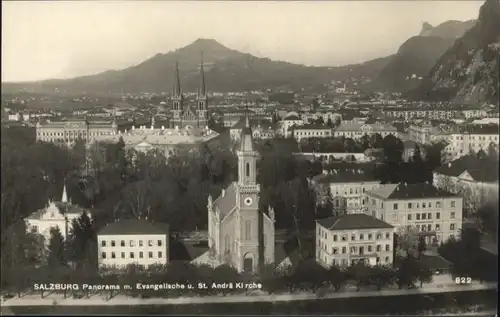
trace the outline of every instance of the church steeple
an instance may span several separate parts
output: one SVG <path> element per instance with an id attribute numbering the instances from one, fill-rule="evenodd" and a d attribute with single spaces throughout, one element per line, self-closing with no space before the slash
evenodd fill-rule
<path id="1" fill-rule="evenodd" d="M 250 123 L 249 115 L 248 110 L 248 105 L 246 109 L 245 120 L 245 126 L 242 130 L 241 136 L 240 151 L 243 152 L 252 152 L 254 151 L 253 140 L 252 131 Z"/>
<path id="2" fill-rule="evenodd" d="M 203 51 L 201 51 L 201 55 L 200 72 L 200 85 L 198 93 L 198 96 L 201 97 L 206 95 L 206 89 L 204 72 L 203 57 Z"/>
<path id="3" fill-rule="evenodd" d="M 63 203 L 67 203 L 68 201 L 67 193 L 66 188 L 65 182 L 64 184 L 62 196 L 61 202 Z"/>
<path id="4" fill-rule="evenodd" d="M 237 152 L 239 168 L 239 184 L 256 184 L 256 175 L 257 169 L 256 165 L 257 157 L 257 153 L 254 148 L 252 133 L 250 122 L 247 109 L 245 121 L 245 126 L 242 130 L 240 147 Z"/>
<path id="5" fill-rule="evenodd" d="M 182 92 L 181 90 L 180 79 L 179 71 L 178 62 L 175 63 L 174 75 L 174 79 L 173 96 L 177 97 L 181 96 Z"/>

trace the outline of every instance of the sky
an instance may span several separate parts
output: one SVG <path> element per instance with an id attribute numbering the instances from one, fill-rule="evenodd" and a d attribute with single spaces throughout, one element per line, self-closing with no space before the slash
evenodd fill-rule
<path id="1" fill-rule="evenodd" d="M 199 38 L 213 38 L 228 47 L 257 56 L 307 65 L 326 66 L 336 66 L 356 63 L 393 54 L 404 41 L 420 32 L 424 20 L 434 25 L 450 20 L 467 20 L 477 18 L 482 1 L 412 1 L 253 1 L 249 2 L 229 1 L 2 1 L 2 47 L 1 74 L 2 82 L 39 80 L 50 78 L 64 78 L 92 74 L 111 69 L 122 69 L 139 63 L 159 53 L 166 53 L 189 44 Z"/>

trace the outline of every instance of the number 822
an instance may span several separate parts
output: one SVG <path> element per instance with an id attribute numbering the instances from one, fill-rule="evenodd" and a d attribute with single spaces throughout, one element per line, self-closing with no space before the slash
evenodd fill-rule
<path id="1" fill-rule="evenodd" d="M 472 281 L 471 277 L 456 277 L 455 280 L 456 284 L 471 284 L 472 282 Z"/>

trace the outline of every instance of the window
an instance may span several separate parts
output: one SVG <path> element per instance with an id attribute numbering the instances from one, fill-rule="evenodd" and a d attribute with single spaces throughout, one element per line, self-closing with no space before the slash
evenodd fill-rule
<path id="1" fill-rule="evenodd" d="M 416 207 L 417 209 L 420 208 L 420 204 L 418 203 L 416 203 Z"/>
<path id="2" fill-rule="evenodd" d="M 455 230 L 455 224 L 451 223 L 453 224 L 450 224 L 450 230 Z"/>
<path id="3" fill-rule="evenodd" d="M 337 235 L 333 235 L 333 241 L 337 241 Z"/>
<path id="4" fill-rule="evenodd" d="M 362 232 L 360 235 L 360 240 L 364 240 L 364 235 Z"/>
<path id="5" fill-rule="evenodd" d="M 347 235 L 343 235 L 342 237 L 342 241 L 347 241 Z"/>
<path id="6" fill-rule="evenodd" d="M 338 249 L 336 248 L 332 248 L 332 252 L 333 254 L 337 254 L 338 253 Z"/>
<path id="7" fill-rule="evenodd" d="M 115 245 L 115 240 L 111 240 L 111 246 L 114 247 L 115 247 L 116 243 Z"/>
<path id="8" fill-rule="evenodd" d="M 428 204 L 429 208 L 432 208 L 432 203 L 430 201 Z"/>
<path id="9" fill-rule="evenodd" d="M 453 219 L 455 218 L 455 212 L 450 212 L 450 218 Z"/>
<path id="10" fill-rule="evenodd" d="M 455 201 L 451 201 L 451 207 L 454 208 L 455 206 Z"/>
<path id="11" fill-rule="evenodd" d="M 106 246 L 106 241 L 104 240 L 101 241 L 101 246 L 104 247 Z"/>
<path id="12" fill-rule="evenodd" d="M 356 236 L 357 235 L 353 234 L 351 236 L 351 241 L 355 241 L 356 240 Z"/>
<path id="13" fill-rule="evenodd" d="M 436 212 L 436 219 L 440 219 L 440 212 Z"/>
<path id="14" fill-rule="evenodd" d="M 250 240 L 251 238 L 251 221 L 247 220 L 246 222 L 245 220 L 245 240 Z"/>
<path id="15" fill-rule="evenodd" d="M 372 233 L 369 233 L 368 236 L 368 240 L 371 240 L 372 238 Z"/>
<path id="16" fill-rule="evenodd" d="M 151 258 L 153 258 L 153 252 L 149 251 L 148 253 L 148 257 Z"/>
<path id="17" fill-rule="evenodd" d="M 412 203 L 408 203 L 408 209 L 411 209 L 412 207 Z"/>
<path id="18" fill-rule="evenodd" d="M 139 240 L 139 246 L 142 247 L 143 245 L 143 240 Z"/>
<path id="19" fill-rule="evenodd" d="M 250 175 L 250 164 L 248 163 L 246 163 L 246 177 L 249 177 Z"/>
<path id="20" fill-rule="evenodd" d="M 357 249 L 355 246 L 353 246 L 350 248 L 350 252 L 352 253 L 356 253 Z"/>
<path id="21" fill-rule="evenodd" d="M 106 252 L 102 252 L 101 257 L 104 259 L 106 259 Z"/>
<path id="22" fill-rule="evenodd" d="M 391 233 L 387 232 L 385 236 L 387 238 L 385 239 L 390 239 L 391 237 Z"/>
<path id="23" fill-rule="evenodd" d="M 422 214 L 421 217 L 422 215 L 422 220 L 426 220 L 426 213 L 422 213 Z"/>
<path id="24" fill-rule="evenodd" d="M 345 254 L 346 252 L 346 247 L 342 247 L 342 253 Z"/>
<path id="25" fill-rule="evenodd" d="M 398 210 L 398 204 L 396 203 L 393 204 L 393 209 L 396 210 Z"/>
<path id="26" fill-rule="evenodd" d="M 377 264 L 380 263 L 380 257 L 376 257 L 376 262 Z"/>
<path id="27" fill-rule="evenodd" d="M 388 263 L 390 262 L 390 258 L 389 257 L 385 257 L 385 262 Z"/>
<path id="28" fill-rule="evenodd" d="M 121 247 L 125 247 L 125 240 L 121 240 L 121 244 L 120 242 Z"/>
<path id="29" fill-rule="evenodd" d="M 125 252 L 121 252 L 121 257 L 122 259 L 125 258 Z"/>
<path id="30" fill-rule="evenodd" d="M 153 245 L 153 240 L 148 240 L 148 246 L 152 247 Z"/>
<path id="31" fill-rule="evenodd" d="M 134 247 L 135 245 L 135 241 L 131 240 L 129 242 L 130 247 Z"/>
<path id="32" fill-rule="evenodd" d="M 141 250 L 139 253 L 139 258 L 143 258 L 143 253 Z"/>
<path id="33" fill-rule="evenodd" d="M 381 245 L 377 245 L 376 247 L 376 251 L 379 252 L 381 251 Z"/>
<path id="34" fill-rule="evenodd" d="M 422 203 L 422 208 L 426 208 L 426 203 Z"/>
<path id="35" fill-rule="evenodd" d="M 162 258 L 162 252 L 160 252 L 162 251 L 158 252 L 158 258 Z"/>
<path id="36" fill-rule="evenodd" d="M 111 254 L 111 258 L 114 259 L 116 258 L 116 256 L 115 252 L 112 252 Z"/>
<path id="37" fill-rule="evenodd" d="M 370 244 L 367 248 L 368 252 L 372 252 L 372 247 Z"/>
<path id="38" fill-rule="evenodd" d="M 428 213 L 427 216 L 427 217 L 430 221 L 432 218 L 432 213 Z"/>
<path id="39" fill-rule="evenodd" d="M 436 231 L 439 231 L 440 229 L 440 225 L 438 224 L 435 225 Z"/>
<path id="40" fill-rule="evenodd" d="M 427 230 L 430 231 L 432 231 L 432 225 L 430 224 L 427 225 Z"/>
<path id="41" fill-rule="evenodd" d="M 385 246 L 385 251 L 388 252 L 390 251 L 390 246 L 391 245 L 387 244 Z"/>
<path id="42" fill-rule="evenodd" d="M 416 216 L 416 220 L 420 220 L 420 213 L 417 213 Z"/>
<path id="43" fill-rule="evenodd" d="M 409 213 L 407 219 L 411 221 L 412 219 L 412 214 Z"/>
<path id="44" fill-rule="evenodd" d="M 416 225 L 417 231 L 420 231 L 420 225 Z"/>
<path id="45" fill-rule="evenodd" d="M 134 252 L 130 252 L 130 258 L 133 259 L 134 257 Z"/>

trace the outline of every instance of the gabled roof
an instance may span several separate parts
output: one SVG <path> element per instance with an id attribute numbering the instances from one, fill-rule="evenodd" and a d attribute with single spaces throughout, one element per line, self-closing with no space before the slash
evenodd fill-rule
<path id="1" fill-rule="evenodd" d="M 85 209 L 80 207 L 76 205 L 73 205 L 69 203 L 57 202 L 53 202 L 60 214 L 63 215 L 67 213 L 68 215 L 73 214 L 80 214 L 84 212 L 82 211 L 86 211 Z M 41 219 L 44 214 L 47 210 L 47 207 L 37 211 L 25 218 L 27 219 L 34 220 Z"/>
<path id="2" fill-rule="evenodd" d="M 416 184 L 387 184 L 380 187 L 367 192 L 368 195 L 377 197 L 382 199 L 391 200 L 417 199 L 426 198 L 436 198 L 459 197 L 442 189 L 439 189 L 430 184 L 424 183 L 418 183 Z"/>
<path id="3" fill-rule="evenodd" d="M 457 177 L 467 171 L 474 181 L 483 182 L 493 182 L 498 181 L 498 159 L 489 157 L 479 158 L 475 155 L 466 155 L 436 169 L 435 172 L 444 175 L 452 177 Z"/>
<path id="4" fill-rule="evenodd" d="M 236 183 L 232 183 L 223 191 L 224 195 L 221 194 L 214 202 L 213 204 L 213 208 L 218 208 L 218 211 L 219 209 L 221 215 L 221 219 L 224 219 L 236 206 Z"/>
<path id="5" fill-rule="evenodd" d="M 316 222 L 327 229 L 332 231 L 343 230 L 368 229 L 387 229 L 394 228 L 393 226 L 381 220 L 365 214 L 346 214 L 348 215 L 337 216 L 316 220 Z"/>
<path id="6" fill-rule="evenodd" d="M 151 234 L 168 234 L 169 230 L 167 224 L 151 222 L 146 220 L 138 219 L 123 219 L 116 222 L 108 224 L 102 229 L 98 233 L 98 235 L 128 235 Z"/>

